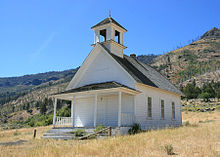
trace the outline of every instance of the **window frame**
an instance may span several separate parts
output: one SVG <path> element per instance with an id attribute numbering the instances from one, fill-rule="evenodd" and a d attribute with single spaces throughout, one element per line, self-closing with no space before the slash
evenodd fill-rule
<path id="1" fill-rule="evenodd" d="M 171 105 L 172 111 L 172 120 L 175 120 L 176 119 L 175 110 L 175 102 L 173 102 L 171 103 L 172 107 Z"/>
<path id="2" fill-rule="evenodd" d="M 160 99 L 160 116 L 161 120 L 165 120 L 165 103 L 164 99 Z M 162 103 L 163 101 L 163 105 Z M 163 106 L 163 107 L 162 108 L 162 106 Z"/>
<path id="3" fill-rule="evenodd" d="M 147 97 L 147 117 L 148 119 L 152 119 L 152 97 L 148 96 Z M 151 101 L 150 102 L 151 102 L 150 107 L 150 112 L 149 112 L 149 97 Z M 150 113 L 150 115 L 149 117 L 149 113 Z"/>

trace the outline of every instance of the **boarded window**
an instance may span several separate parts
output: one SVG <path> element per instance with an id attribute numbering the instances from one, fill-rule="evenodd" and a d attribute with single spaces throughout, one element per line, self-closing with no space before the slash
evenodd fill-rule
<path id="1" fill-rule="evenodd" d="M 151 118 L 152 116 L 152 98 L 150 97 L 148 97 L 148 117 Z"/>
<path id="2" fill-rule="evenodd" d="M 175 104 L 176 103 L 172 102 L 172 118 L 174 121 L 175 117 Z"/>
<path id="3" fill-rule="evenodd" d="M 161 100 L 161 119 L 164 120 L 164 100 Z"/>

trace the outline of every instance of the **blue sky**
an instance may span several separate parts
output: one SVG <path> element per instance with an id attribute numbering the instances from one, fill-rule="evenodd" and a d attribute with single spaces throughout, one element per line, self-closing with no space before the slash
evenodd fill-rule
<path id="1" fill-rule="evenodd" d="M 74 68 L 80 66 L 83 61 L 91 50 L 94 37 L 93 31 L 89 28 L 108 16 L 109 9 L 112 12 L 112 17 L 128 30 L 125 36 L 125 44 L 128 48 L 125 50 L 125 54 L 136 53 L 137 55 L 144 54 L 160 54 L 174 49 L 179 45 L 186 45 L 190 40 L 194 39 L 214 27 L 220 27 L 220 0 L 141 0 L 113 0 L 109 1 L 97 0 L 26 0 L 0 0 L 0 77 L 21 76 L 21 75 L 52 71 L 59 71 Z"/>

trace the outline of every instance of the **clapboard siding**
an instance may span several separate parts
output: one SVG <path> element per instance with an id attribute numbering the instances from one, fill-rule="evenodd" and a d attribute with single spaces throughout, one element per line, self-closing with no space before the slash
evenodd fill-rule
<path id="1" fill-rule="evenodd" d="M 137 122 L 141 124 L 142 129 L 153 129 L 158 128 L 175 125 L 181 125 L 182 121 L 181 106 L 180 97 L 176 95 L 163 91 L 157 89 L 149 88 L 145 86 L 137 85 L 137 90 L 141 91 L 142 93 L 136 96 L 136 118 Z M 152 98 L 152 118 L 148 118 L 147 115 L 147 98 L 148 96 Z M 165 118 L 164 120 L 161 120 L 161 105 L 160 103 L 162 99 L 164 100 Z M 175 120 L 172 120 L 172 102 L 176 103 L 175 104 Z"/>
<path id="2" fill-rule="evenodd" d="M 92 98 L 88 97 L 90 98 L 77 99 L 75 106 L 75 127 L 85 127 L 85 126 L 89 127 L 93 126 L 94 122 L 94 98 L 90 97 Z"/>
<path id="3" fill-rule="evenodd" d="M 134 113 L 134 102 L 133 104 L 134 100 L 133 101 L 134 98 L 135 97 L 127 94 L 122 94 L 122 111 L 121 109 L 122 113 Z"/>
<path id="4" fill-rule="evenodd" d="M 113 95 L 105 96 L 98 96 L 97 101 L 97 120 L 96 124 L 98 125 L 113 126 L 118 126 L 118 111 L 119 107 L 118 102 L 118 94 L 111 94 Z M 94 98 L 90 97 L 89 98 L 79 99 L 77 99 L 75 106 L 75 127 L 90 127 L 94 126 Z M 122 93 L 122 108 L 121 112 L 124 113 L 134 113 L 134 103 L 133 105 L 134 99 L 133 101 L 134 96 Z"/>
<path id="5" fill-rule="evenodd" d="M 100 96 L 98 97 L 97 112 L 97 125 L 113 126 L 117 126 L 118 118 L 118 109 L 117 96 L 115 95 L 111 95 L 109 96 Z"/>
<path id="6" fill-rule="evenodd" d="M 124 70 L 122 68 L 109 54 L 100 50 L 100 52 L 95 52 L 97 53 L 96 56 L 92 62 L 89 66 L 85 71 L 81 77 L 81 78 L 80 82 L 75 86 L 78 87 L 79 87 L 90 84 L 97 83 L 112 81 L 114 81 L 122 84 L 132 88 L 135 88 L 136 84 L 135 80 L 133 78 L 129 77 L 130 75 Z"/>

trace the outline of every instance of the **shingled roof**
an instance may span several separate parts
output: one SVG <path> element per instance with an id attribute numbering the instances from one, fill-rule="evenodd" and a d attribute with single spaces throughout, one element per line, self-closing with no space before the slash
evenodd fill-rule
<path id="1" fill-rule="evenodd" d="M 127 31 L 124 27 L 123 27 L 116 21 L 111 17 L 107 17 L 107 18 L 95 25 L 91 27 L 92 29 L 96 27 L 110 23 L 113 23 Z"/>
<path id="2" fill-rule="evenodd" d="M 100 44 L 121 66 L 139 83 L 145 84 L 150 86 L 158 88 L 172 92 L 182 95 L 185 95 L 167 79 L 160 73 L 150 66 L 140 61 L 135 58 L 127 56 L 128 55 L 123 55 L 123 58 L 117 56 L 111 53 L 104 45 Z"/>
<path id="3" fill-rule="evenodd" d="M 86 85 L 78 88 L 76 88 L 69 90 L 59 93 L 56 94 L 64 94 L 69 93 L 82 92 L 86 91 L 99 90 L 103 89 L 118 88 L 122 87 L 133 90 L 133 91 L 137 91 L 136 90 L 121 84 L 114 81 L 110 81 L 112 82 L 108 82 L 98 83 Z"/>

